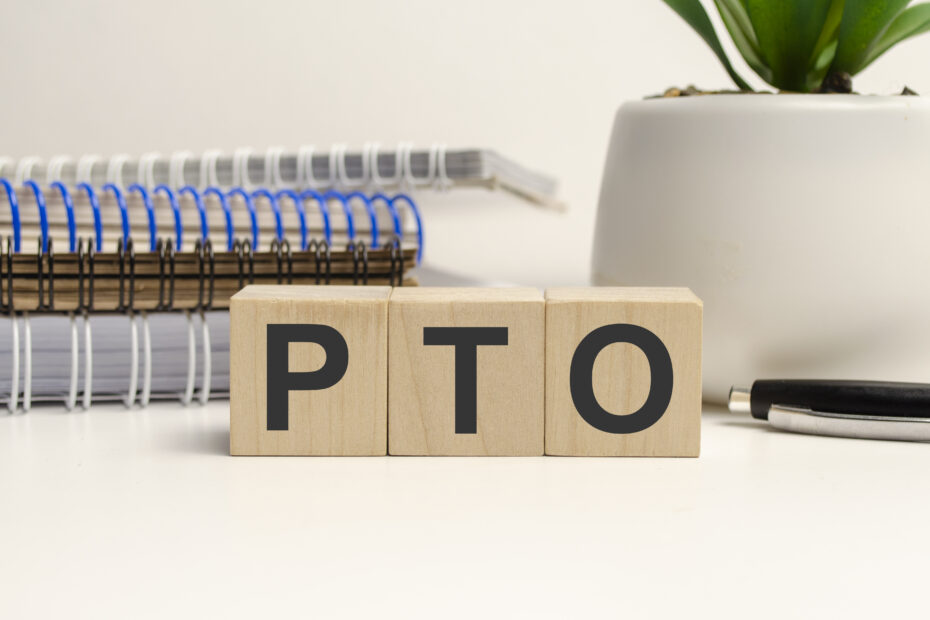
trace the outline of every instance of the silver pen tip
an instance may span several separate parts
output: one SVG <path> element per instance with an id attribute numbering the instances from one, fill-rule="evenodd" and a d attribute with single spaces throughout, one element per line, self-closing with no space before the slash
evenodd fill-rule
<path id="1" fill-rule="evenodd" d="M 747 414 L 751 413 L 750 393 L 750 389 L 734 386 L 730 391 L 728 401 L 728 407 L 730 412 L 734 413 Z"/>

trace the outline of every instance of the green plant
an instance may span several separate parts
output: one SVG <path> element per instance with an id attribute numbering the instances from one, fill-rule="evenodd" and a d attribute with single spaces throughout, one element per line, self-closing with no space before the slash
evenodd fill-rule
<path id="1" fill-rule="evenodd" d="M 780 90 L 802 92 L 833 90 L 829 85 L 837 82 L 850 84 L 850 77 L 861 71 L 890 48 L 903 40 L 930 30 L 930 2 L 909 7 L 910 0 L 714 0 L 717 10 L 736 47 L 746 62 L 764 81 Z M 718 38 L 708 15 L 699 0 L 663 0 L 700 35 L 716 54 L 731 77 L 741 90 L 752 90 L 748 83 L 734 70 Z"/>

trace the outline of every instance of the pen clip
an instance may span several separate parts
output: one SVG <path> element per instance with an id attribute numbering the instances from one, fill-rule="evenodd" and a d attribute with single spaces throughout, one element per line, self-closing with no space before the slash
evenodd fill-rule
<path id="1" fill-rule="evenodd" d="M 778 405 L 774 405 L 769 408 L 768 421 L 771 426 L 783 430 L 799 433 L 851 438 L 905 441 L 930 441 L 930 418 L 890 417 L 843 413 L 829 413 Z"/>

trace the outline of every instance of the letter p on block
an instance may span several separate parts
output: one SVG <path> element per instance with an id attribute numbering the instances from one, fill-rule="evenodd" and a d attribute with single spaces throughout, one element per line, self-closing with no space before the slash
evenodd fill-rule
<path id="1" fill-rule="evenodd" d="M 386 455 L 387 446 L 387 327 L 390 287 L 322 286 L 251 286 L 233 296 L 230 308 L 230 454 L 241 455 Z"/>

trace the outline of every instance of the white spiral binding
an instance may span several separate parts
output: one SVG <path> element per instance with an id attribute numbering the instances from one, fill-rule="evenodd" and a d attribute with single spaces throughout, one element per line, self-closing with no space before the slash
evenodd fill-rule
<path id="1" fill-rule="evenodd" d="M 284 149 L 280 146 L 266 148 L 264 164 L 264 185 L 269 188 L 273 187 L 282 188 L 287 185 L 284 181 L 281 175 L 280 162 Z"/>
<path id="2" fill-rule="evenodd" d="M 29 156 L 20 159 L 16 167 L 14 178 L 16 186 L 23 184 L 24 182 L 32 177 L 32 171 L 35 165 L 41 161 L 37 156 Z"/>
<path id="3" fill-rule="evenodd" d="M 334 145 L 331 153 L 330 166 L 336 165 L 336 181 L 340 188 L 360 188 L 368 186 L 371 182 L 370 172 L 371 162 L 370 154 L 374 145 L 369 142 L 364 144 L 362 152 L 362 169 L 361 176 L 356 178 L 350 178 L 347 172 L 346 157 L 347 148 L 345 144 Z"/>
<path id="4" fill-rule="evenodd" d="M 374 189 L 381 189 L 389 185 L 400 185 L 403 178 L 403 152 L 407 143 L 403 142 L 399 142 L 395 149 L 395 169 L 394 174 L 390 177 L 381 177 L 378 165 L 379 143 L 372 143 L 369 153 L 369 169 L 370 181 Z"/>
<path id="5" fill-rule="evenodd" d="M 442 191 L 446 191 L 452 187 L 453 183 L 447 174 L 447 145 L 444 143 L 440 143 L 433 146 L 436 150 L 435 161 L 436 159 L 436 178 L 433 183 L 433 188 Z"/>
<path id="6" fill-rule="evenodd" d="M 184 173 L 184 164 L 193 154 L 189 151 L 178 151 L 171 154 L 169 161 L 169 172 L 168 185 L 173 188 L 177 189 L 186 185 Z"/>
<path id="7" fill-rule="evenodd" d="M 31 408 L 32 382 L 32 338 L 31 323 L 28 313 L 23 313 L 24 335 L 23 376 L 24 380 L 23 388 L 22 408 L 25 413 Z"/>
<path id="8" fill-rule="evenodd" d="M 404 158 L 403 186 L 408 190 L 413 190 L 416 186 L 417 182 L 422 182 L 429 185 L 435 183 L 436 179 L 436 173 L 439 148 L 439 144 L 432 144 L 429 152 L 427 173 L 425 177 L 416 177 L 413 172 L 412 163 L 412 159 L 413 143 L 405 143 Z M 443 162 L 443 168 L 445 168 L 445 162 Z"/>
<path id="9" fill-rule="evenodd" d="M 84 388 L 82 398 L 82 407 L 85 411 L 90 407 L 93 396 L 92 388 L 93 374 L 93 341 L 91 323 L 88 314 L 84 312 L 83 319 L 84 327 L 85 345 L 84 349 L 85 353 L 85 365 Z"/>
<path id="10" fill-rule="evenodd" d="M 194 392 L 196 373 L 196 333 L 191 316 L 190 311 L 185 311 L 187 327 L 188 327 L 188 361 L 186 387 L 181 397 L 181 402 L 184 406 L 188 406 L 192 401 Z"/>
<path id="11" fill-rule="evenodd" d="M 408 191 L 412 189 L 415 180 L 411 168 L 411 162 L 413 146 L 413 142 L 402 142 L 398 145 L 396 162 L 398 179 L 397 181 L 398 187 L 403 191 Z"/>
<path id="12" fill-rule="evenodd" d="M 138 389 L 139 359 L 139 350 L 138 325 L 135 317 L 130 311 L 127 315 L 130 332 L 130 371 L 129 386 L 126 395 L 122 398 L 124 405 L 128 408 L 132 408 L 136 400 Z"/>
<path id="13" fill-rule="evenodd" d="M 216 167 L 217 161 L 221 154 L 221 150 L 213 149 L 204 152 L 201 156 L 200 163 L 199 188 L 203 189 L 210 186 L 219 186 L 219 184 Z"/>
<path id="14" fill-rule="evenodd" d="M 137 174 L 137 182 L 144 187 L 155 188 L 154 168 L 156 163 L 160 158 L 160 154 L 156 152 L 150 152 L 141 156 L 139 160 Z"/>
<path id="15" fill-rule="evenodd" d="M 232 166 L 233 168 L 232 175 L 233 187 L 241 187 L 246 190 L 251 189 L 252 185 L 248 170 L 249 158 L 253 150 L 248 147 L 241 147 L 234 150 Z"/>
<path id="16" fill-rule="evenodd" d="M 143 335 L 143 361 L 144 365 L 143 382 L 142 388 L 139 400 L 141 408 L 147 407 L 150 400 L 151 392 L 152 364 L 151 333 L 147 313 L 142 310 L 141 315 L 143 319 L 142 323 Z"/>
<path id="17" fill-rule="evenodd" d="M 65 404 L 66 410 L 71 411 L 75 408 L 77 400 L 78 384 L 79 356 L 79 337 L 75 315 L 72 311 L 68 313 L 70 333 L 70 366 L 69 387 Z"/>
<path id="18" fill-rule="evenodd" d="M 76 182 L 92 184 L 92 177 L 93 169 L 96 163 L 101 158 L 97 155 L 91 154 L 86 154 L 79 158 L 76 169 Z"/>
<path id="19" fill-rule="evenodd" d="M 370 144 L 369 157 L 369 185 L 368 189 L 371 191 L 377 191 L 383 188 L 385 179 L 379 175 L 378 158 L 380 147 L 380 143 L 374 142 Z"/>
<path id="20" fill-rule="evenodd" d="M 130 156 L 126 154 L 119 154 L 111 157 L 109 160 L 106 171 L 106 182 L 121 188 L 123 187 L 123 169 Z"/>
<path id="21" fill-rule="evenodd" d="M 199 397 L 199 404 L 204 405 L 209 401 L 211 388 L 212 372 L 212 352 L 210 336 L 206 317 L 204 311 L 201 309 L 200 314 L 202 336 L 203 368 L 203 375 L 201 390 Z"/>
<path id="22" fill-rule="evenodd" d="M 345 150 L 345 145 L 337 144 L 333 144 L 330 148 L 328 162 L 328 171 L 327 186 L 332 189 L 339 190 L 343 189 L 339 185 L 337 162 L 340 149 Z"/>
<path id="23" fill-rule="evenodd" d="M 436 181 L 436 175 L 439 146 L 438 142 L 431 144 L 428 156 L 428 168 L 426 177 L 423 179 L 427 185 L 434 185 Z"/>
<path id="24" fill-rule="evenodd" d="M 46 184 L 48 185 L 56 181 L 61 181 L 64 166 L 72 160 L 68 155 L 58 155 L 51 158 L 46 171 Z"/>
<path id="25" fill-rule="evenodd" d="M 427 182 L 439 189 L 451 188 L 452 182 L 446 172 L 446 145 L 433 145 L 430 151 L 430 168 L 425 177 L 415 177 L 409 163 L 409 158 L 414 149 L 412 143 L 403 141 L 396 144 L 395 171 L 391 176 L 383 176 L 377 162 L 382 146 L 376 142 L 366 142 L 360 152 L 362 167 L 361 176 L 349 177 L 346 167 L 347 147 L 342 143 L 331 145 L 329 152 L 328 179 L 317 178 L 313 173 L 314 146 L 301 146 L 296 153 L 296 172 L 292 186 L 281 174 L 281 159 L 295 156 L 279 146 L 266 148 L 261 176 L 267 186 L 309 188 L 320 190 L 372 187 L 379 188 L 394 185 L 409 189 L 419 183 Z M 177 182 L 176 187 L 188 184 L 185 162 L 195 156 L 188 151 L 180 151 L 166 158 L 156 153 L 146 153 L 136 161 L 121 154 L 108 159 L 107 182 L 111 182 L 114 174 L 125 184 L 122 171 L 125 165 L 135 169 L 138 182 L 147 187 L 157 186 L 154 170 L 158 168 L 158 178 L 170 185 L 169 177 Z M 0 174 L 12 179 L 27 180 L 34 166 L 42 161 L 34 155 L 18 159 L 0 158 Z M 232 155 L 234 187 L 255 188 L 255 181 L 249 175 L 249 158 L 253 151 L 248 148 L 235 149 Z M 211 179 L 207 171 L 224 155 L 216 149 L 204 151 L 200 156 L 200 186 L 219 185 L 216 175 Z M 75 178 L 91 183 L 95 166 L 101 160 L 97 155 L 80 156 L 75 167 Z M 73 159 L 59 154 L 51 159 L 45 169 L 46 179 L 61 179 L 64 166 Z M 111 171 L 114 166 L 119 169 L 118 174 Z"/>
<path id="26" fill-rule="evenodd" d="M 311 145 L 305 145 L 298 148 L 297 159 L 297 165 L 298 185 L 300 188 L 319 189 L 325 182 L 316 178 L 313 172 L 313 159 L 315 147 Z"/>

